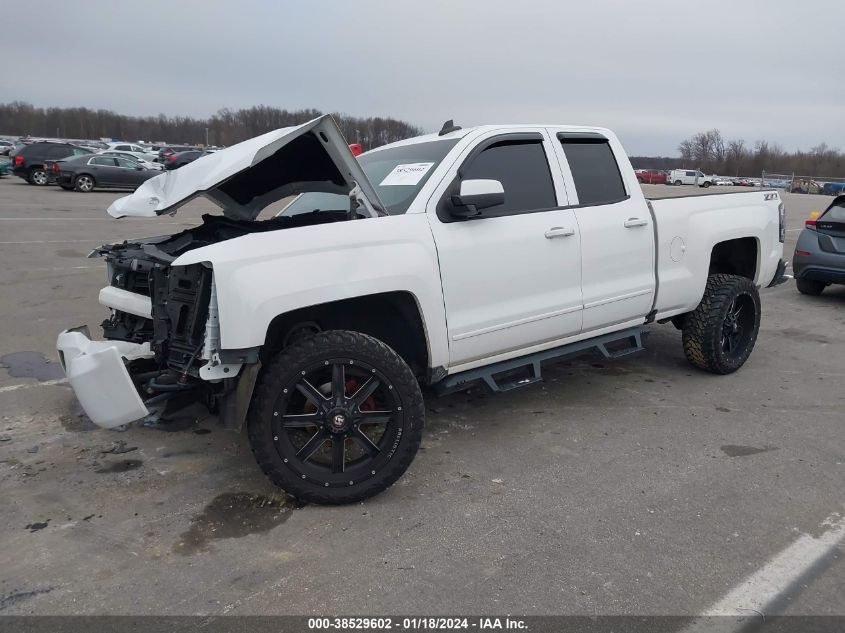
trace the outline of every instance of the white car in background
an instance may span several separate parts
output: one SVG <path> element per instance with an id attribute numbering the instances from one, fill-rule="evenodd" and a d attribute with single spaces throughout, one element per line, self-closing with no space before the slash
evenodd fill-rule
<path id="1" fill-rule="evenodd" d="M 674 169 L 669 172 L 667 184 L 678 185 L 697 185 L 701 187 L 709 187 L 713 182 L 713 176 L 707 176 L 702 172 L 698 170 L 680 169 Z"/>
<path id="2" fill-rule="evenodd" d="M 733 180 L 725 177 L 714 177 L 711 184 L 718 186 L 733 186 L 734 184 Z"/>
<path id="3" fill-rule="evenodd" d="M 152 162 L 157 158 L 157 154 L 137 144 L 121 142 L 112 142 L 107 144 L 107 149 L 104 151 L 119 151 L 137 158 Z"/>
<path id="4" fill-rule="evenodd" d="M 154 162 L 143 158 L 139 158 L 136 154 L 132 152 L 113 150 L 104 150 L 97 153 L 107 156 L 128 158 L 138 163 L 146 169 L 163 170 L 164 166 L 163 164 Z"/>

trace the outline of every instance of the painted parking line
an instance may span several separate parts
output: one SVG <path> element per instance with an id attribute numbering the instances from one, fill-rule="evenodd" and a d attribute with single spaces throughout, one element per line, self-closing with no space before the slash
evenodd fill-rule
<path id="1" fill-rule="evenodd" d="M 5 386 L 0 388 L 0 393 L 10 392 L 19 390 L 45 386 L 65 384 L 69 381 L 66 377 L 61 379 L 57 379 L 32 383 L 25 383 Z"/>
<path id="2" fill-rule="evenodd" d="M 744 579 L 701 615 L 704 619 L 695 621 L 684 633 L 712 630 L 713 621 L 706 619 L 715 616 L 734 616 L 737 620 L 724 629 L 720 626 L 719 631 L 739 630 L 749 625 L 752 620 L 762 620 L 769 615 L 776 615 L 783 607 L 786 601 L 796 596 L 817 578 L 843 553 L 841 549 L 845 542 L 845 511 L 833 513 L 820 524 L 818 536 L 803 534 L 790 545 L 768 561 L 764 566 Z"/>
<path id="3" fill-rule="evenodd" d="M 86 239 L 84 240 L 51 240 L 29 241 L 0 241 L 0 245 L 13 245 L 36 244 L 56 244 L 79 243 L 102 243 L 102 239 Z"/>

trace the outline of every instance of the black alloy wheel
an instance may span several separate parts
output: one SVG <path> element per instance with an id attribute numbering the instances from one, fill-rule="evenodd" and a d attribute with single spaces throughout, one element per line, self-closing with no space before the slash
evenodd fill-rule
<path id="1" fill-rule="evenodd" d="M 396 481 L 407 468 L 418 450 L 425 411 L 419 386 L 408 365 L 391 349 L 376 339 L 357 332 L 331 331 L 309 336 L 294 343 L 277 356 L 260 379 L 250 412 L 248 427 L 251 445 L 259 465 L 275 484 L 302 500 L 328 504 L 358 501 L 382 491 Z"/>

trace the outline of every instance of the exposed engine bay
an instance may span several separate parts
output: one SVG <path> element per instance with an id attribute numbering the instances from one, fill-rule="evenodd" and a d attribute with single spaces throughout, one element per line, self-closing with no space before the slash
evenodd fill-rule
<path id="1" fill-rule="evenodd" d="M 251 234 L 347 220 L 351 214 L 343 211 L 320 211 L 259 221 L 239 220 L 217 215 L 202 215 L 202 224 L 173 235 L 147 238 L 102 246 L 92 251 L 91 256 L 99 255 L 107 261 L 110 287 L 135 296 L 149 297 L 149 315 L 143 310 L 124 311 L 101 299 L 111 310 L 111 315 L 102 324 L 105 339 L 150 345 L 155 357 L 132 360 L 127 366 L 142 399 L 178 392 L 191 392 L 193 401 L 199 397 L 214 409 L 214 402 L 234 387 L 235 378 L 201 379 L 199 371 L 203 365 L 218 365 L 222 362 L 216 354 L 219 348 L 219 331 L 212 268 L 199 264 L 171 266 L 179 256 L 191 250 Z"/>

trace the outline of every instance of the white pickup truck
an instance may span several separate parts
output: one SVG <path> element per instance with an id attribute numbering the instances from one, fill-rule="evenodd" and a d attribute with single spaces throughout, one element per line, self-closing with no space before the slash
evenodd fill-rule
<path id="1" fill-rule="evenodd" d="M 640 350 L 645 324 L 670 321 L 683 331 L 683 349 L 692 365 L 722 375 L 738 370 L 750 355 L 758 333 L 761 312 L 758 288 L 784 281 L 784 207 L 774 190 L 646 200 L 619 140 L 608 129 L 550 125 L 500 125 L 462 129 L 449 123 L 438 133 L 405 140 L 353 157 L 331 117 L 321 117 L 303 125 L 264 134 L 147 181 L 133 194 L 116 201 L 108 210 L 114 217 L 171 214 L 199 194 L 223 209 L 182 233 L 107 245 L 93 251 L 107 260 L 109 285 L 100 292 L 100 302 L 112 311 L 103 324 L 105 340 L 91 340 L 85 327 L 64 331 L 57 339 L 61 362 L 81 404 L 95 423 L 106 428 L 163 415 L 190 400 L 204 401 L 226 426 L 246 429 L 257 461 L 271 480 L 294 496 L 322 504 L 359 501 L 386 489 L 406 471 L 420 444 L 424 415 L 421 385 L 442 393 L 480 383 L 498 391 L 540 381 L 543 362 L 592 351 L 610 358 Z M 266 209 L 292 199 L 275 217 Z"/>

